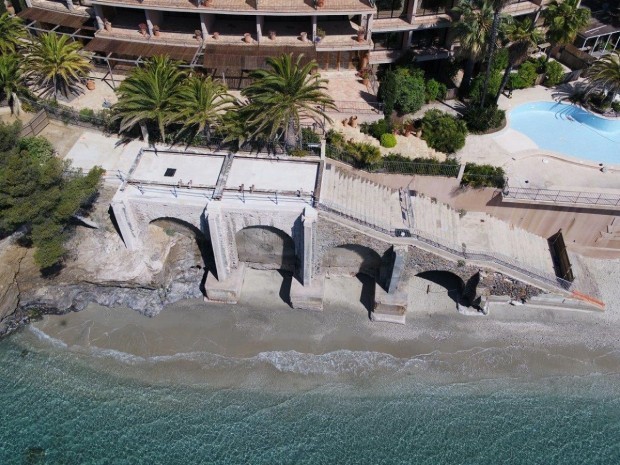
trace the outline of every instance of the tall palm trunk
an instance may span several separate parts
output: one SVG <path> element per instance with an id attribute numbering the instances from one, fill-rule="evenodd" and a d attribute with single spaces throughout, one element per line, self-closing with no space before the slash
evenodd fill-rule
<path id="1" fill-rule="evenodd" d="M 471 85 L 471 81 L 474 73 L 475 63 L 473 59 L 469 58 L 466 62 L 464 69 L 463 77 L 459 89 L 459 93 L 463 96 L 467 95 Z"/>
<path id="2" fill-rule="evenodd" d="M 497 39 L 501 17 L 501 9 L 497 9 L 494 14 L 494 18 L 489 41 L 488 52 L 487 56 L 488 56 L 486 69 L 483 89 L 483 93 L 480 106 L 481 108 L 485 106 L 488 91 L 489 83 L 491 76 L 492 65 L 496 48 Z"/>
<path id="3" fill-rule="evenodd" d="M 287 148 L 296 148 L 298 143 L 296 131 L 295 126 L 295 122 L 293 118 L 290 118 L 287 127 L 285 131 L 284 138 L 285 144 Z"/>
<path id="4" fill-rule="evenodd" d="M 505 71 L 499 88 L 494 101 L 495 105 L 497 106 L 498 101 L 504 90 L 506 86 L 514 66 L 513 63 L 509 62 L 508 66 L 507 66 Z"/>
<path id="5" fill-rule="evenodd" d="M 149 145 L 149 135 L 147 127 L 145 122 L 140 122 L 139 124 L 141 131 L 143 139 L 146 145 Z"/>

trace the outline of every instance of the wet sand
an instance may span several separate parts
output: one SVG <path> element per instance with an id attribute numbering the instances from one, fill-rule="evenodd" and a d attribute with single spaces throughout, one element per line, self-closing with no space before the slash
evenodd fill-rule
<path id="1" fill-rule="evenodd" d="M 364 284 L 356 278 L 332 278 L 327 281 L 324 312 L 301 311 L 290 308 L 280 297 L 283 279 L 277 272 L 248 270 L 241 299 L 236 306 L 187 301 L 169 307 L 151 319 L 127 309 L 109 309 L 93 305 L 81 312 L 60 316 L 49 316 L 33 325 L 40 339 L 48 337 L 74 351 L 106 360 L 107 368 L 116 371 L 119 359 L 127 364 L 120 374 L 148 378 L 150 382 L 178 382 L 232 385 L 282 384 L 291 387 L 291 377 L 302 375 L 304 386 L 320 384 L 326 375 L 347 378 L 365 371 L 375 375 L 385 369 L 407 376 L 424 376 L 450 382 L 502 377 L 536 378 L 540 377 L 620 372 L 620 345 L 618 327 L 618 308 L 611 306 L 604 312 L 539 311 L 522 306 L 507 306 L 487 316 L 465 316 L 457 313 L 454 302 L 440 286 L 421 279 L 413 280 L 410 307 L 406 325 L 371 322 L 368 317 Z"/>

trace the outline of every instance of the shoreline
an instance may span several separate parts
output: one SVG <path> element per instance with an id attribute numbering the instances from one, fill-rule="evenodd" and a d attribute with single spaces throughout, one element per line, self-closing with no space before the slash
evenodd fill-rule
<path id="1" fill-rule="evenodd" d="M 47 316 L 32 326 L 48 336 L 65 344 L 64 348 L 105 371 L 151 384 L 207 385 L 225 388 L 239 387 L 265 390 L 314 389 L 327 381 L 350 384 L 388 377 L 396 382 L 411 378 L 440 383 L 467 383 L 499 378 L 526 381 L 562 376 L 611 375 L 620 373 L 620 342 L 615 330 L 618 317 L 617 304 L 603 314 L 538 310 L 522 306 L 506 306 L 488 316 L 467 316 L 459 314 L 453 301 L 439 285 L 431 284 L 431 295 L 425 295 L 427 281 L 412 283 L 420 289 L 411 296 L 417 304 L 405 325 L 371 322 L 360 298 L 364 284 L 355 278 L 331 278 L 326 287 L 326 306 L 323 312 L 293 310 L 278 296 L 282 278 L 277 272 L 249 270 L 240 302 L 235 307 L 188 299 L 169 306 L 151 319 L 129 309 L 107 308 L 90 305 L 84 310 L 59 316 Z M 49 341 L 39 340 L 37 346 L 44 351 L 50 349 Z M 25 338 L 35 340 L 35 334 Z"/>

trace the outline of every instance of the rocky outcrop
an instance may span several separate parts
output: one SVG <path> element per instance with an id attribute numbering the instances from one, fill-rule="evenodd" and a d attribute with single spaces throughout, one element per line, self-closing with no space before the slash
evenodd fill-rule
<path id="1" fill-rule="evenodd" d="M 63 268 L 56 276 L 44 277 L 34 263 L 32 250 L 19 247 L 7 239 L 0 243 L 0 335 L 9 333 L 42 314 L 60 314 L 84 309 L 90 302 L 109 307 L 128 307 L 149 316 L 155 315 L 167 305 L 180 300 L 202 297 L 201 286 L 204 278 L 205 270 L 200 250 L 192 236 L 164 230 L 152 225 L 149 232 L 150 243 L 148 251 L 129 253 L 116 233 L 108 230 L 95 231 L 81 227 L 68 245 L 72 251 Z"/>

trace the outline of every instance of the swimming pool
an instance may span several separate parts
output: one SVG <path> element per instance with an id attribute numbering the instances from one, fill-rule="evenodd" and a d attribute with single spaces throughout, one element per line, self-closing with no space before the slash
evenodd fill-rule
<path id="1" fill-rule="evenodd" d="M 532 102 L 515 107 L 509 114 L 511 128 L 524 134 L 534 141 L 540 148 L 564 154 L 585 160 L 608 164 L 620 164 L 620 120 L 611 120 L 599 117 L 573 105 L 553 102 Z"/>

